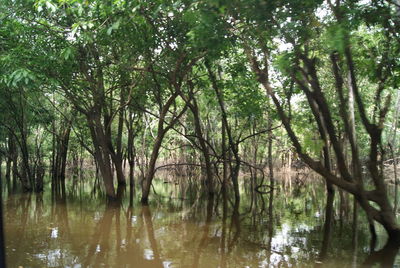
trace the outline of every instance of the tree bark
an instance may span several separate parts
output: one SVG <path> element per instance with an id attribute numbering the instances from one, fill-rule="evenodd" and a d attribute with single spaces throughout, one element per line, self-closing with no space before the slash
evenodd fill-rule
<path id="1" fill-rule="evenodd" d="M 193 85 L 190 85 L 190 94 L 189 92 L 190 97 L 188 98 L 180 91 L 180 95 L 185 102 L 188 106 L 192 113 L 194 118 L 194 123 L 196 136 L 199 142 L 202 153 L 205 161 L 206 175 L 206 182 L 208 193 L 211 197 L 214 193 L 214 186 L 213 171 L 213 167 L 211 162 L 211 158 L 209 150 L 210 150 L 206 142 L 206 138 L 203 133 L 200 116 L 200 112 L 195 98 L 193 92 Z"/>
<path id="2" fill-rule="evenodd" d="M 144 205 L 148 205 L 148 199 L 150 192 L 151 184 L 155 174 L 155 167 L 162 141 L 165 134 L 162 130 L 157 135 L 155 142 L 153 146 L 151 157 L 149 163 L 148 169 L 143 182 L 142 191 L 141 203 Z"/>
<path id="3" fill-rule="evenodd" d="M 232 136 L 231 129 L 228 123 L 227 116 L 225 109 L 225 106 L 222 93 L 219 88 L 215 74 L 212 72 L 211 67 L 207 61 L 206 63 L 207 71 L 213 88 L 216 94 L 217 98 L 220 108 L 222 118 L 222 122 L 224 125 L 228 138 L 230 149 L 233 154 L 235 158 L 234 164 L 235 164 L 233 168 L 231 168 L 231 176 L 235 195 L 235 199 L 239 204 L 240 200 L 240 194 L 238 180 L 239 173 L 241 162 L 241 157 L 240 159 L 238 144 L 235 143 Z"/>
<path id="4" fill-rule="evenodd" d="M 101 125 L 101 120 L 98 113 L 87 114 L 87 120 L 91 134 L 93 144 L 95 149 L 94 153 L 96 161 L 99 167 L 101 175 L 103 179 L 104 184 L 107 197 L 111 199 L 115 199 L 116 195 L 115 194 L 115 190 L 113 182 L 113 176 L 111 167 L 110 156 L 108 149 L 108 144 L 104 136 L 103 129 Z"/>
<path id="5" fill-rule="evenodd" d="M 179 119 L 186 111 L 188 107 L 187 103 L 180 112 L 179 114 L 175 115 L 171 121 L 167 123 L 166 127 L 164 127 L 166 116 L 168 112 L 170 107 L 175 101 L 179 94 L 178 91 L 175 91 L 166 102 L 162 107 L 161 110 L 158 122 L 158 127 L 157 136 L 152 149 L 152 152 L 148 167 L 143 181 L 141 203 L 144 205 L 148 205 L 148 199 L 150 192 L 151 185 L 155 174 L 155 167 L 164 136 L 175 124 Z"/>

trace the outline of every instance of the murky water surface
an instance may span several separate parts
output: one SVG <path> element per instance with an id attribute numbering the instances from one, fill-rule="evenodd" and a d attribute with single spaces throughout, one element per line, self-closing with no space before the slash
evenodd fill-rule
<path id="1" fill-rule="evenodd" d="M 129 206 L 129 194 L 126 193 L 121 206 L 106 205 L 103 198 L 90 193 L 90 185 L 83 185 L 78 194 L 67 194 L 67 198 L 55 200 L 48 191 L 41 195 L 9 195 L 4 202 L 7 257 L 8 267 L 188 267 L 353 267 L 363 262 L 368 253 L 369 233 L 363 223 L 363 215 L 359 215 L 358 231 L 353 233 L 351 203 L 350 197 L 344 204 L 335 203 L 335 221 L 327 260 L 322 264 L 317 263 L 322 241 L 325 198 L 323 185 L 308 184 L 285 186 L 279 183 L 274 194 L 253 194 L 242 186 L 241 204 L 235 208 L 234 198 L 225 198 L 221 192 L 211 201 L 198 196 L 199 190 L 182 182 L 168 183 L 160 180 L 154 185 L 157 195 L 153 194 L 150 207 L 142 207 L 135 196 L 133 206 Z"/>

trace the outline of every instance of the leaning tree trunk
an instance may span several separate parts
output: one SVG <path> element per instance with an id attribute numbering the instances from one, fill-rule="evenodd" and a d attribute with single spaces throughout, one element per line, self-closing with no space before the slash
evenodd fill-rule
<path id="1" fill-rule="evenodd" d="M 296 81 L 308 98 L 311 97 L 316 102 L 322 116 L 338 164 L 338 168 L 341 176 L 338 176 L 326 169 L 320 162 L 315 160 L 303 149 L 297 136 L 292 127 L 290 120 L 287 116 L 282 106 L 280 101 L 268 81 L 268 70 L 265 69 L 261 70 L 257 60 L 250 51 L 249 55 L 253 69 L 258 77 L 258 81 L 262 84 L 273 101 L 277 110 L 278 114 L 298 154 L 307 165 L 330 182 L 354 195 L 360 205 L 366 213 L 372 230 L 373 224 L 371 219 L 380 223 L 385 229 L 389 236 L 389 240 L 396 241 L 400 245 L 400 226 L 396 223 L 396 218 L 389 200 L 383 178 L 378 169 L 378 150 L 381 143 L 381 138 L 386 108 L 382 111 L 378 124 L 370 123 L 366 113 L 365 108 L 356 84 L 354 65 L 349 54 L 348 57 L 348 62 L 350 73 L 351 83 L 361 120 L 368 133 L 370 140 L 369 162 L 368 166 L 375 188 L 373 191 L 369 191 L 364 188 L 363 175 L 359 175 L 361 168 L 359 161 L 352 161 L 355 165 L 353 174 L 345 164 L 343 150 L 338 142 L 335 128 L 330 110 L 318 80 L 318 76 L 315 67 L 315 60 L 307 58 L 304 54 L 301 58 L 308 69 L 301 69 L 308 74 L 311 78 L 309 83 L 313 90 L 311 91 L 305 81 L 301 81 L 297 76 L 291 76 Z M 354 149 L 356 147 L 352 145 L 352 158 L 358 159 Z M 371 205 L 370 200 L 380 207 L 378 209 Z M 344 122 L 347 122 L 348 117 L 343 117 Z M 349 128 L 346 128 L 349 137 L 350 135 Z M 314 115 L 315 120 L 319 120 L 317 116 Z M 312 108 L 312 104 L 309 100 L 310 107 Z"/>
<path id="2" fill-rule="evenodd" d="M 161 110 L 158 125 L 157 137 L 153 146 L 152 152 L 148 168 L 147 169 L 146 174 L 143 181 L 141 203 L 144 205 L 148 205 L 148 198 L 150 193 L 150 189 L 155 173 L 155 167 L 164 136 L 176 123 L 186 111 L 188 107 L 187 102 L 178 115 L 176 115 L 164 128 L 165 119 L 170 107 L 175 101 L 179 94 L 177 89 L 170 97 L 163 106 Z"/>
<path id="3" fill-rule="evenodd" d="M 156 163 L 162 143 L 165 134 L 164 131 L 162 131 L 157 133 L 157 136 L 155 142 L 153 146 L 152 153 L 150 159 L 148 168 L 145 177 L 143 181 L 142 192 L 141 203 L 147 206 L 148 202 L 148 198 L 150 193 L 151 184 L 155 174 L 155 169 Z"/>

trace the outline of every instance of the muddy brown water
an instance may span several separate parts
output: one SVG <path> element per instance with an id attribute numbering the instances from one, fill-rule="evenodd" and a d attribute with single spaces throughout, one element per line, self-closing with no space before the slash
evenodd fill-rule
<path id="1" fill-rule="evenodd" d="M 228 191 L 226 199 L 221 192 L 211 200 L 200 196 L 198 188 L 178 183 L 165 183 L 165 180 L 158 180 L 155 184 L 156 194 L 152 193 L 150 207 L 143 207 L 138 202 L 140 195 L 135 194 L 133 205 L 129 205 L 129 194 L 126 193 L 120 205 L 106 205 L 102 196 L 93 195 L 88 185 L 76 192 L 81 194 L 69 194 L 64 198 L 56 198 L 48 191 L 41 195 L 13 194 L 6 195 L 3 202 L 6 240 L 6 253 L 8 267 L 187 267 L 221 267 L 358 267 L 363 263 L 369 252 L 369 233 L 362 214 L 358 216 L 357 232 L 353 233 L 351 203 L 340 206 L 339 201 L 335 200 L 335 219 L 327 259 L 321 263 L 319 257 L 322 241 L 325 196 L 323 185 L 286 185 L 279 184 L 273 194 L 255 194 L 245 187 L 246 181 L 242 180 L 240 205 L 235 208 L 235 202 Z M 385 238 L 382 231 L 377 248 L 383 245 Z M 396 257 L 395 265 L 400 263 Z"/>

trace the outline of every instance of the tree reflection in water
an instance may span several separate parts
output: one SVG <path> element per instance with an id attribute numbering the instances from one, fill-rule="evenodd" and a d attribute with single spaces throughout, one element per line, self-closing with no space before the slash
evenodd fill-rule
<path id="1" fill-rule="evenodd" d="M 120 201 L 104 203 L 90 195 L 77 197 L 58 198 L 45 195 L 10 195 L 5 202 L 5 225 L 7 244 L 7 259 L 10 267 L 26 266 L 31 267 L 61 267 L 77 265 L 88 267 L 238 267 L 315 266 L 324 267 L 351 266 L 353 262 L 358 265 L 370 266 L 377 263 L 385 267 L 393 265 L 398 249 L 397 244 L 392 241 L 385 246 L 378 243 L 377 247 L 382 249 L 369 255 L 369 231 L 362 214 L 349 218 L 340 203 L 334 203 L 334 218 L 330 232 L 331 240 L 324 260 L 320 263 L 320 255 L 323 239 L 325 198 L 323 185 L 299 185 L 293 184 L 287 188 L 276 185 L 275 190 L 263 194 L 244 190 L 239 204 L 228 189 L 223 189 L 213 198 L 204 199 L 187 189 L 199 189 L 190 185 L 170 185 L 172 189 L 162 192 L 155 186 L 160 197 L 149 206 L 139 206 L 136 197 L 134 202 L 125 199 L 122 192 Z M 187 199 L 183 200 L 178 198 L 184 194 Z"/>

